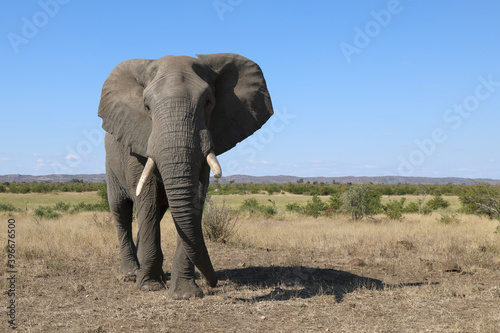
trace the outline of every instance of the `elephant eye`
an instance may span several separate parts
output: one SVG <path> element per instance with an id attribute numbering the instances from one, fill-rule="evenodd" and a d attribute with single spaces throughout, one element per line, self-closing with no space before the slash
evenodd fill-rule
<path id="1" fill-rule="evenodd" d="M 206 115 L 210 114 L 214 106 L 214 103 L 212 99 L 208 98 L 207 99 L 205 102 L 205 112 L 208 114 Z"/>

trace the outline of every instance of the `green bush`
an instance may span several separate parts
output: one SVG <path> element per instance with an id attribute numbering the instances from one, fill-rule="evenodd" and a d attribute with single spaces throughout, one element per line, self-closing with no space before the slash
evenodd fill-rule
<path id="1" fill-rule="evenodd" d="M 19 211 L 18 209 L 11 204 L 9 203 L 0 203 L 0 211 L 5 211 L 12 212 Z"/>
<path id="2" fill-rule="evenodd" d="M 106 208 L 104 204 L 102 202 L 94 203 L 79 202 L 78 204 L 74 205 L 73 206 L 70 212 L 71 213 L 75 213 L 89 211 L 104 211 L 109 210 L 109 207 Z"/>
<path id="3" fill-rule="evenodd" d="M 275 201 L 268 199 L 269 203 L 270 201 L 272 205 L 268 206 L 263 206 L 263 207 L 262 211 L 267 215 L 274 215 L 278 213 L 276 206 Z"/>
<path id="4" fill-rule="evenodd" d="M 246 211 L 252 214 L 258 212 L 262 210 L 262 205 L 258 203 L 256 199 L 252 198 L 248 199 L 245 199 L 241 205 L 240 206 L 240 210 L 245 211 Z"/>
<path id="5" fill-rule="evenodd" d="M 66 212 L 71 208 L 71 205 L 63 202 L 58 202 L 54 207 L 55 210 Z"/>
<path id="6" fill-rule="evenodd" d="M 323 202 L 322 201 L 319 197 L 315 196 L 314 195 L 310 201 L 309 199 L 303 209 L 303 213 L 306 215 L 316 218 L 318 217 L 328 209 L 328 205 Z"/>
<path id="7" fill-rule="evenodd" d="M 339 193 L 335 193 L 331 195 L 328 201 L 328 208 L 333 212 L 337 212 L 341 209 L 342 205 L 342 201 Z"/>
<path id="8" fill-rule="evenodd" d="M 110 210 L 108 201 L 107 192 L 107 187 L 106 182 L 99 187 L 99 188 L 97 193 L 101 200 L 100 202 L 101 204 L 102 210 L 108 211 Z"/>
<path id="9" fill-rule="evenodd" d="M 58 219 L 62 217 L 62 215 L 56 211 L 51 207 L 45 207 L 41 206 L 37 208 L 36 208 L 34 212 L 34 215 L 41 218 L 50 219 Z"/>
<path id="10" fill-rule="evenodd" d="M 429 210 L 434 211 L 440 209 L 444 209 L 450 206 L 450 203 L 443 199 L 442 196 L 438 195 L 439 196 L 436 196 L 432 199 L 428 201 L 425 205 Z"/>
<path id="11" fill-rule="evenodd" d="M 419 207 L 418 203 L 414 202 L 409 202 L 403 209 L 403 213 L 418 213 L 419 211 Z"/>
<path id="12" fill-rule="evenodd" d="M 401 201 L 394 200 L 390 200 L 387 204 L 383 205 L 383 209 L 385 214 L 389 219 L 396 220 L 402 220 L 403 218 L 404 206 L 406 199 L 404 197 L 399 200 Z"/>
<path id="13" fill-rule="evenodd" d="M 288 203 L 286 206 L 286 210 L 291 212 L 298 213 L 303 213 L 303 207 L 298 204 L 299 203 L 293 202 L 292 203 Z"/>
<path id="14" fill-rule="evenodd" d="M 269 216 L 277 214 L 277 209 L 275 205 L 275 202 L 269 199 L 269 200 L 272 204 L 271 206 L 267 206 L 262 204 L 259 204 L 256 199 L 252 198 L 251 199 L 247 199 L 243 201 L 243 202 L 240 206 L 240 211 L 245 211 L 250 213 L 251 214 L 262 213 Z"/>
<path id="15" fill-rule="evenodd" d="M 341 196 L 342 205 L 341 209 L 351 215 L 352 220 L 360 220 L 365 216 L 369 216 L 375 214 L 380 211 L 381 206 L 380 199 L 381 195 L 380 192 L 374 191 L 367 185 L 363 184 L 349 187 Z"/>

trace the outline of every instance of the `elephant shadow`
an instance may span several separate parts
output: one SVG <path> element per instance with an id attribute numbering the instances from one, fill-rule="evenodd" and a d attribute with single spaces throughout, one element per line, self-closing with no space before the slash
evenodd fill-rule
<path id="1" fill-rule="evenodd" d="M 405 287 L 406 286 L 420 286 L 428 283 L 421 282 L 391 285 L 387 284 L 380 280 L 361 276 L 344 271 L 327 268 L 313 268 L 301 266 L 291 266 L 287 267 L 273 266 L 269 267 L 255 266 L 249 267 L 223 270 L 218 272 L 220 280 L 226 281 L 234 284 L 238 286 L 245 286 L 254 289 L 260 288 L 265 289 L 273 288 L 273 290 L 266 295 L 246 299 L 238 298 L 238 300 L 255 302 L 267 300 L 284 301 L 294 298 L 299 298 L 306 299 L 322 295 L 334 295 L 336 302 L 341 302 L 345 295 L 363 288 L 373 290 L 382 290 Z"/>

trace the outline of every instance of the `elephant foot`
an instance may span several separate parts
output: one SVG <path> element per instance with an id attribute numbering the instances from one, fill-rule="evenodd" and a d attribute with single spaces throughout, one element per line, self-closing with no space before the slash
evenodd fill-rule
<path id="1" fill-rule="evenodd" d="M 133 270 L 135 271 L 130 271 L 124 274 L 123 278 L 123 282 L 136 282 L 137 270 Z"/>
<path id="2" fill-rule="evenodd" d="M 162 290 L 166 288 L 163 282 L 151 280 L 146 282 L 140 286 L 140 290 L 143 291 L 158 291 Z"/>
<path id="3" fill-rule="evenodd" d="M 135 261 L 131 260 L 126 260 L 122 259 L 120 266 L 120 270 L 123 275 L 122 281 L 127 282 L 135 282 L 136 278 L 139 268 L 138 264 Z"/>
<path id="4" fill-rule="evenodd" d="M 145 275 L 140 269 L 136 271 L 137 277 L 136 282 L 139 287 L 141 291 L 157 291 L 161 290 L 166 289 L 165 284 L 165 276 L 162 271 L 157 274 L 152 275 Z"/>
<path id="5" fill-rule="evenodd" d="M 172 281 L 168 291 L 168 293 L 173 299 L 180 300 L 186 300 L 192 298 L 203 298 L 204 294 L 200 287 L 196 283 L 193 279 L 182 279 L 178 278 L 176 281 Z"/>

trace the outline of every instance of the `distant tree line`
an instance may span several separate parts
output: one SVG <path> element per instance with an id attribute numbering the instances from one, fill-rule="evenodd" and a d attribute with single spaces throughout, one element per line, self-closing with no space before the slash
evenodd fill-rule
<path id="1" fill-rule="evenodd" d="M 105 185 L 104 183 L 93 183 L 85 182 L 82 180 L 75 179 L 69 182 L 33 182 L 29 183 L 25 182 L 8 182 L 0 183 L 0 193 L 39 193 L 62 192 L 82 192 L 97 191 Z"/>
<path id="2" fill-rule="evenodd" d="M 315 196 L 338 196 L 345 192 L 356 184 L 348 183 L 336 183 L 328 184 L 320 182 L 306 183 L 299 179 L 297 183 L 277 184 L 269 184 L 237 183 L 233 182 L 221 184 L 216 181 L 211 183 L 208 190 L 210 195 L 241 194 L 259 194 L 257 193 L 278 194 L 284 192 L 292 194 L 297 194 Z M 105 183 L 92 183 L 77 179 L 67 182 L 8 182 L 0 183 L 0 193 L 39 193 L 62 192 L 82 192 L 97 191 L 105 187 Z M 367 183 L 370 190 L 381 195 L 405 195 L 460 196 L 471 191 L 472 185 L 456 185 L 452 184 L 438 185 L 414 185 L 402 183 L 396 184 L 375 184 Z M 490 188 L 500 191 L 500 186 L 491 185 Z"/>
<path id="3" fill-rule="evenodd" d="M 292 183 L 282 184 L 268 184 L 236 183 L 232 182 L 223 184 L 216 182 L 212 182 L 209 186 L 209 193 L 214 195 L 237 194 L 252 194 L 263 193 L 272 194 L 284 192 L 304 195 L 317 196 L 340 195 L 356 184 L 348 183 L 336 183 L 330 184 L 314 182 L 308 183 L 298 180 L 296 184 Z M 371 191 L 377 192 L 381 195 L 406 195 L 459 196 L 470 190 L 472 185 L 457 185 L 451 184 L 440 185 L 436 184 L 430 185 L 414 185 L 401 183 L 397 184 L 374 184 L 368 183 L 367 185 Z M 494 188 L 500 189 L 500 186 L 491 186 Z"/>

